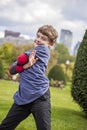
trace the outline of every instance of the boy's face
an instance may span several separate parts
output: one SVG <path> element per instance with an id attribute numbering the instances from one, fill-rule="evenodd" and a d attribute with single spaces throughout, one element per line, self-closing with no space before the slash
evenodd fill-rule
<path id="1" fill-rule="evenodd" d="M 50 44 L 49 45 L 49 40 L 47 36 L 42 34 L 43 33 L 38 32 L 34 41 L 36 45 L 42 45 L 43 44 L 49 46 Z"/>

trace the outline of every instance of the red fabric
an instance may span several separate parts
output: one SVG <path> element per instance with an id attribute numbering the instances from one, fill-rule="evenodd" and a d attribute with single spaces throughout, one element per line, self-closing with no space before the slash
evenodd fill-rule
<path id="1" fill-rule="evenodd" d="M 19 55 L 17 59 L 17 61 L 19 65 L 23 65 L 27 63 L 28 61 L 28 60 L 27 56 L 23 53 L 24 54 Z"/>
<path id="2" fill-rule="evenodd" d="M 24 71 L 24 70 L 23 66 L 18 66 L 17 64 L 16 69 L 16 71 L 19 73 Z"/>

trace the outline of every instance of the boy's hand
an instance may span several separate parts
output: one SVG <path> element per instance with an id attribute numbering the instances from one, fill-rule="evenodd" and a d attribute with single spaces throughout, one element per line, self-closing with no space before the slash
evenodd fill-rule
<path id="1" fill-rule="evenodd" d="M 29 62 L 22 67 L 25 69 L 26 69 L 30 67 L 37 62 L 38 58 L 35 58 L 36 51 L 35 50 L 33 51 L 32 52 L 29 57 Z"/>

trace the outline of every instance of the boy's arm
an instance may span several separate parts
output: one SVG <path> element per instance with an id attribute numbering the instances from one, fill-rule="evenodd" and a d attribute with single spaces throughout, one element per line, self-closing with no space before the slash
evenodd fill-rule
<path id="1" fill-rule="evenodd" d="M 36 51 L 33 51 L 30 55 L 28 61 L 29 59 L 28 63 L 27 63 L 23 66 L 19 66 L 17 62 L 17 61 L 12 64 L 9 69 L 9 73 L 12 75 L 23 72 L 24 70 L 30 67 L 37 62 L 38 58 L 35 58 Z"/>
<path id="2" fill-rule="evenodd" d="M 9 73 L 12 75 L 22 72 L 24 70 L 23 65 L 28 62 L 28 57 L 24 52 L 23 54 L 19 55 L 16 62 L 13 63 L 9 68 Z"/>
<path id="3" fill-rule="evenodd" d="M 10 75 L 12 75 L 23 72 L 25 68 L 22 66 L 17 65 L 17 62 L 15 62 L 9 67 L 9 71 Z"/>
<path id="4" fill-rule="evenodd" d="M 9 67 L 9 71 L 10 75 L 13 75 L 18 73 L 16 69 L 17 63 L 17 61 L 15 62 Z"/>

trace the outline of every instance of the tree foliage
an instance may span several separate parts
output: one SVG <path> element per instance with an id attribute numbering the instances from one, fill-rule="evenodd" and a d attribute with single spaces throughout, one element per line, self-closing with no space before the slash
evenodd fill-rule
<path id="1" fill-rule="evenodd" d="M 1 59 L 0 62 L 0 78 L 3 78 L 4 74 L 4 71 Z"/>
<path id="2" fill-rule="evenodd" d="M 57 44 L 55 47 L 56 52 L 57 50 L 58 56 L 58 63 L 65 63 L 69 56 L 69 54 L 68 50 L 65 46 L 64 44 Z"/>
<path id="3" fill-rule="evenodd" d="M 53 66 L 57 64 L 58 58 L 58 53 L 53 50 L 50 50 L 50 57 L 47 70 L 47 74 L 48 74 L 50 70 Z"/>
<path id="4" fill-rule="evenodd" d="M 2 59 L 3 60 L 8 64 L 11 64 L 16 58 L 16 50 L 14 44 L 9 43 L 5 43 L 1 46 L 0 50 L 1 54 L 0 52 L 0 56 Z"/>
<path id="5" fill-rule="evenodd" d="M 75 57 L 70 55 L 67 47 L 63 44 L 56 44 L 55 49 L 55 50 L 58 54 L 58 63 L 64 63 L 64 65 L 66 61 L 69 60 L 71 62 L 75 60 Z"/>
<path id="6" fill-rule="evenodd" d="M 77 55 L 76 60 L 73 71 L 72 87 L 71 92 L 72 95 L 74 100 L 78 103 L 86 114 L 87 116 L 87 30 L 86 30 L 85 34 L 81 43 L 80 47 L 79 47 Z"/>

